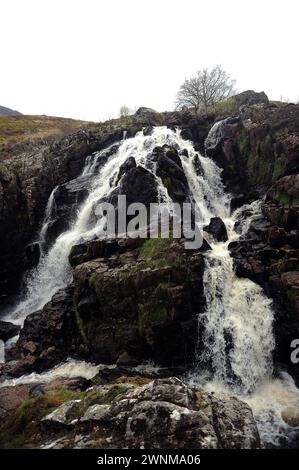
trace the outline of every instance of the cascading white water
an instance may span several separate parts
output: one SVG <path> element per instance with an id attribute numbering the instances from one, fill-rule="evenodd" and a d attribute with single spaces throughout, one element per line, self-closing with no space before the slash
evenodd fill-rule
<path id="1" fill-rule="evenodd" d="M 50 224 L 52 220 L 55 215 L 56 209 L 55 194 L 57 190 L 58 187 L 56 186 L 51 193 L 46 206 L 44 219 L 42 225 L 40 232 L 39 231 L 38 241 L 40 245 L 41 251 L 43 252 L 45 245 L 47 232 Z"/>
<path id="2" fill-rule="evenodd" d="M 209 212 L 204 215 L 208 218 L 215 216 L 221 217 L 227 227 L 228 241 L 217 243 L 207 234 L 207 238 L 212 249 L 205 256 L 204 290 L 207 304 L 206 312 L 198 317 L 198 327 L 202 338 L 197 353 L 197 363 L 195 369 L 189 376 L 189 381 L 194 385 L 203 386 L 209 391 L 237 395 L 251 406 L 257 422 L 263 446 L 278 446 L 283 442 L 283 446 L 290 445 L 293 437 L 298 430 L 288 425 L 283 417 L 296 415 L 299 405 L 299 391 L 296 387 L 292 378 L 283 371 L 278 378 L 272 379 L 273 367 L 272 354 L 275 344 L 272 328 L 274 317 L 270 299 L 265 296 L 261 287 L 250 280 L 236 277 L 233 267 L 233 262 L 228 249 L 229 243 L 246 234 L 252 222 L 261 212 L 261 201 L 256 201 L 249 205 L 245 205 L 231 214 L 230 209 L 230 196 L 224 191 L 219 168 L 208 160 L 201 157 L 200 161 L 203 167 L 208 166 L 204 174 L 210 173 L 208 191 L 196 175 L 191 165 L 185 162 L 184 169 L 195 200 L 199 202 L 202 197 L 209 196 Z M 215 124 L 209 144 L 216 144 L 219 132 L 219 126 Z M 237 220 L 239 222 L 238 234 L 234 229 Z"/>
<path id="3" fill-rule="evenodd" d="M 177 147 L 192 195 L 201 212 L 204 224 L 208 224 L 211 217 L 217 216 L 222 218 L 227 228 L 229 240 L 225 243 L 217 243 L 208 236 L 212 250 L 206 254 L 206 266 L 204 278 L 204 287 L 207 300 L 207 308 L 205 313 L 199 317 L 199 325 L 203 330 L 204 347 L 198 351 L 198 364 L 189 380 L 193 383 L 214 390 L 236 394 L 250 403 L 257 419 L 264 442 L 276 443 L 281 431 L 286 433 L 287 427 L 280 415 L 285 406 L 285 401 L 281 399 L 283 389 L 286 397 L 293 397 L 292 403 L 299 403 L 299 395 L 290 378 L 272 380 L 272 352 L 274 345 L 272 329 L 273 315 L 270 301 L 263 293 L 261 288 L 250 280 L 236 277 L 227 244 L 241 236 L 234 229 L 235 222 L 240 218 L 243 212 L 251 211 L 253 218 L 260 208 L 256 202 L 249 207 L 244 207 L 230 214 L 230 195 L 226 193 L 221 178 L 221 171 L 211 159 L 203 157 L 196 152 L 191 142 L 182 139 L 178 130 L 175 132 L 165 127 L 155 127 L 151 136 L 145 136 L 140 131 L 135 137 L 123 141 L 97 173 L 98 164 L 102 156 L 100 152 L 88 158 L 83 172 L 83 176 L 90 175 L 89 195 L 78 210 L 77 218 L 69 229 L 58 237 L 48 253 L 44 253 L 37 268 L 32 272 L 28 285 L 28 295 L 6 318 L 20 324 L 28 314 L 41 308 L 53 295 L 59 289 L 71 282 L 71 272 L 68 261 L 68 256 L 72 246 L 83 241 L 102 236 L 103 221 L 94 218 L 94 208 L 97 203 L 115 189 L 119 168 L 129 157 L 134 156 L 137 164 L 146 168 L 154 174 L 157 182 L 160 201 L 170 201 L 167 190 L 156 175 L 155 165 L 148 158 L 156 146 L 170 145 Z M 252 218 L 241 218 L 239 230 L 242 234 L 247 232 Z M 262 393 L 270 388 L 278 391 L 277 395 L 268 393 L 270 402 L 264 403 Z M 195 168 L 195 158 L 199 159 L 200 173 L 198 176 Z M 42 232 L 47 230 L 46 225 L 49 221 L 46 214 Z M 272 415 L 272 426 L 267 422 Z M 208 364 L 210 369 L 205 369 L 204 364 Z M 52 206 L 49 200 L 48 207 Z"/>
<path id="4" fill-rule="evenodd" d="M 214 248 L 213 253 L 207 256 L 204 283 L 205 294 L 208 307 L 201 319 L 204 329 L 203 342 L 206 348 L 198 354 L 200 362 L 208 361 L 210 370 L 214 379 L 230 386 L 236 391 L 249 392 L 253 391 L 263 378 L 272 376 L 272 360 L 271 356 L 274 345 L 272 330 L 273 317 L 269 299 L 264 296 L 260 287 L 248 279 L 237 278 L 234 273 L 231 259 L 227 252 L 227 248 L 221 245 Z"/>

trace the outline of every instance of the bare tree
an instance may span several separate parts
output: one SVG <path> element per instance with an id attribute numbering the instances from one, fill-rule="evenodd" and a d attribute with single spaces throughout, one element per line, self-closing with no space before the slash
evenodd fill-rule
<path id="1" fill-rule="evenodd" d="M 120 107 L 120 113 L 119 111 L 120 117 L 124 117 L 129 116 L 130 112 L 130 110 L 128 106 L 124 105 Z"/>
<path id="2" fill-rule="evenodd" d="M 218 65 L 210 70 L 208 69 L 199 70 L 196 75 L 185 80 L 181 86 L 177 95 L 176 104 L 176 109 L 189 108 L 194 108 L 195 112 L 198 113 L 203 110 L 207 114 L 209 108 L 214 106 L 218 102 L 230 96 L 234 93 L 234 85 L 235 83 L 221 66 Z"/>

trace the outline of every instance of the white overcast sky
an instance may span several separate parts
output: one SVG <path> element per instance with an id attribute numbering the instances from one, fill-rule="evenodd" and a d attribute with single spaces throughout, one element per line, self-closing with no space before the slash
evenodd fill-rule
<path id="1" fill-rule="evenodd" d="M 1 49 L 0 94 L 0 105 L 11 107 L 25 114 L 43 114 L 93 120 L 101 120 L 117 116 L 120 106 L 125 104 L 131 107 L 148 106 L 161 111 L 172 109 L 176 92 L 182 81 L 200 68 L 221 64 L 236 79 L 238 90 L 252 89 L 266 92 L 271 99 L 299 100 L 299 0 L 126 0 L 0 0 L 0 45 Z"/>

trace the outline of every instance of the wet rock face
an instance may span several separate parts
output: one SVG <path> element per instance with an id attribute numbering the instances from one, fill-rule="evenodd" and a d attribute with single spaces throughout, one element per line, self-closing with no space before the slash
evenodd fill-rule
<path id="1" fill-rule="evenodd" d="M 72 287 L 63 290 L 57 292 L 49 303 L 42 310 L 27 316 L 17 344 L 17 349 L 19 352 L 19 359 L 13 367 L 7 362 L 7 371 L 10 375 L 19 376 L 34 370 L 39 372 L 52 367 L 63 360 L 69 355 L 81 354 L 83 358 L 86 353 L 86 346 L 80 332 L 76 317 L 76 309 L 73 302 L 72 293 L 73 295 Z"/>
<path id="2" fill-rule="evenodd" d="M 129 240 L 124 244 L 120 242 L 92 242 L 75 248 L 70 258 L 74 268 L 74 284 L 69 288 L 56 294 L 51 301 L 39 312 L 29 315 L 24 324 L 17 347 L 23 359 L 9 372 L 19 376 L 26 370 L 43 370 L 72 355 L 90 359 L 98 363 L 110 363 L 121 362 L 125 352 L 132 363 L 139 363 L 149 358 L 165 366 L 192 364 L 197 339 L 196 314 L 204 309 L 204 302 L 202 280 L 204 265 L 201 253 L 185 249 L 181 242 L 168 239 L 150 239 L 148 240 Z"/>
<path id="3" fill-rule="evenodd" d="M 267 103 L 263 99 L 256 104 L 242 105 L 238 107 L 238 118 L 226 118 L 216 123 L 211 130 L 205 143 L 206 154 L 214 159 L 223 170 L 223 177 L 231 192 L 238 192 L 251 190 L 256 185 L 265 185 L 268 189 L 274 181 L 285 175 L 298 173 L 299 169 L 298 157 L 299 145 L 299 105 Z"/>
<path id="4" fill-rule="evenodd" d="M 203 259 L 200 254 L 188 253 L 176 242 L 166 239 L 147 240 L 139 249 L 119 255 L 119 260 L 111 259 L 103 260 L 98 264 L 92 261 L 77 267 L 74 274 L 79 312 L 86 327 L 86 331 L 94 348 L 94 353 L 113 362 L 123 351 L 127 351 L 134 358 L 148 357 L 164 364 L 182 364 L 192 361 L 196 334 L 192 330 L 195 320 L 194 312 L 203 308 L 202 285 Z M 92 309 L 84 306 L 82 302 L 86 295 L 89 299 L 91 292 L 96 296 L 96 303 Z M 90 287 L 89 294 L 86 288 L 87 282 Z M 192 288 L 196 289 L 197 295 L 192 293 Z M 113 323 L 114 333 L 110 330 Z M 191 267 L 187 268 L 188 260 Z M 101 325 L 97 322 L 101 318 Z"/>
<path id="5" fill-rule="evenodd" d="M 4 341 L 5 342 L 9 339 L 17 335 L 20 329 L 20 327 L 9 322 L 1 321 L 0 322 L 0 340 Z"/>
<path id="6" fill-rule="evenodd" d="M 120 167 L 118 175 L 116 185 L 121 178 L 124 175 L 130 170 L 133 168 L 136 168 L 136 161 L 134 157 L 129 157 Z"/>
<path id="7" fill-rule="evenodd" d="M 153 175 L 149 171 L 144 168 L 139 166 L 137 167 L 132 166 L 126 173 L 122 180 L 121 179 L 120 187 L 114 191 L 110 198 L 110 202 L 115 203 L 119 194 L 126 195 L 127 200 L 127 204 L 138 202 L 145 204 L 147 206 L 151 203 L 157 202 L 157 186 Z"/>
<path id="8" fill-rule="evenodd" d="M 151 157 L 152 161 L 156 162 L 157 166 L 157 174 L 162 180 L 165 187 L 167 188 L 169 195 L 173 201 L 181 203 L 187 201 L 190 193 L 188 184 L 182 165 L 180 158 L 176 149 L 166 145 L 162 147 L 156 147 Z"/>
<path id="9" fill-rule="evenodd" d="M 210 221 L 209 225 L 204 227 L 204 230 L 212 235 L 215 241 L 222 242 L 224 242 L 228 240 L 227 232 L 226 227 L 224 223 L 221 218 L 217 217 L 213 217 Z"/>
<path id="10" fill-rule="evenodd" d="M 294 375 L 299 383 L 298 367 L 291 363 L 290 358 L 292 340 L 299 337 L 299 286 L 298 281 L 299 249 L 299 175 L 288 175 L 275 182 L 268 191 L 262 209 L 262 214 L 254 220 L 248 232 L 244 238 L 230 244 L 229 248 L 234 259 L 235 270 L 237 275 L 241 277 L 247 277 L 262 285 L 266 291 L 274 300 L 274 307 L 276 314 L 274 328 L 276 339 L 276 348 L 275 359 L 279 362 L 285 364 Z"/>

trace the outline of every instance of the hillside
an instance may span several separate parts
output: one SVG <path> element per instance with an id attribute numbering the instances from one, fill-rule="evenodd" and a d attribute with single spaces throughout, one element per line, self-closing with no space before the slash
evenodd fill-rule
<path id="1" fill-rule="evenodd" d="M 16 155 L 28 150 L 37 144 L 49 143 L 53 140 L 68 134 L 89 123 L 83 121 L 65 118 L 42 116 L 25 116 L 21 115 L 17 116 L 2 116 L 0 106 L 0 160 L 3 160 L 10 156 Z"/>
<path id="2" fill-rule="evenodd" d="M 22 115 L 21 113 L 15 110 L 13 110 L 9 108 L 2 106 L 0 106 L 0 116 L 18 116 Z"/>

